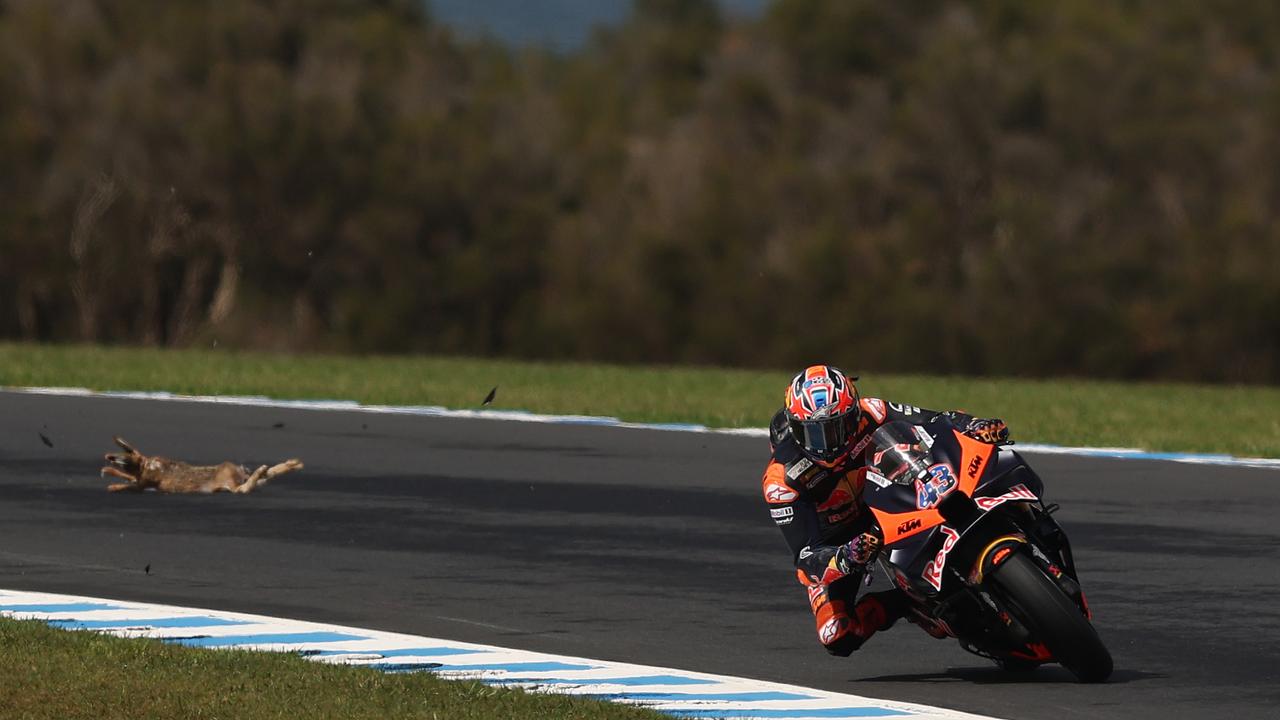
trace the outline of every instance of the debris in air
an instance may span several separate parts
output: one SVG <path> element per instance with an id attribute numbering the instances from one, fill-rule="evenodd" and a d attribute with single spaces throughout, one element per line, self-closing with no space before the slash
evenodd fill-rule
<path id="1" fill-rule="evenodd" d="M 491 404 L 495 397 L 498 386 L 494 386 L 489 392 L 482 402 L 482 406 L 486 406 Z"/>
<path id="2" fill-rule="evenodd" d="M 280 429 L 285 427 L 285 423 L 283 422 L 276 422 L 271 426 L 275 429 Z"/>
<path id="3" fill-rule="evenodd" d="M 38 434 L 41 440 L 46 447 L 52 448 L 55 446 L 51 440 L 44 432 L 38 431 Z"/>
<path id="4" fill-rule="evenodd" d="M 152 565 L 148 564 L 144 567 L 144 573 L 149 575 L 151 567 L 151 566 Z"/>

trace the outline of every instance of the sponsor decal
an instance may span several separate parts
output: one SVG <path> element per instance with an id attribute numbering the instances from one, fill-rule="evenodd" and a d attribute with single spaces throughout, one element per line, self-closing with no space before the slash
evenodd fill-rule
<path id="1" fill-rule="evenodd" d="M 810 547 L 806 546 L 800 550 L 798 557 L 801 560 L 807 559 L 813 555 L 813 552 Z"/>
<path id="2" fill-rule="evenodd" d="M 765 498 L 769 503 L 780 504 L 791 502 L 798 498 L 798 494 L 788 486 L 775 483 L 769 483 L 765 488 Z"/>
<path id="3" fill-rule="evenodd" d="M 807 457 L 803 457 L 788 468 L 786 472 L 787 477 L 793 480 L 797 479 L 802 474 L 814 465 Z"/>
<path id="4" fill-rule="evenodd" d="M 1014 486 L 1007 492 L 999 496 L 974 498 L 975 503 L 984 511 L 988 511 L 1006 502 L 1011 501 L 1029 500 L 1034 501 L 1038 497 L 1023 484 L 1019 484 Z"/>
<path id="5" fill-rule="evenodd" d="M 920 413 L 922 411 L 918 407 L 909 405 L 890 402 L 888 403 L 888 407 L 904 415 L 911 415 Z"/>
<path id="6" fill-rule="evenodd" d="M 770 508 L 770 514 L 777 525 L 783 525 L 791 523 L 793 519 L 794 510 L 791 506 L 776 508 Z"/>
<path id="7" fill-rule="evenodd" d="M 947 555 L 954 547 L 960 536 L 959 532 L 945 525 L 940 525 L 940 530 L 947 538 L 933 560 L 926 563 L 922 576 L 926 582 L 937 590 L 941 590 L 942 573 Z"/>
<path id="8" fill-rule="evenodd" d="M 811 489 L 825 481 L 830 477 L 830 473 L 823 471 L 812 473 L 811 477 L 806 480 L 804 484 L 807 489 Z"/>
<path id="9" fill-rule="evenodd" d="M 840 618 L 833 617 L 826 622 L 822 627 L 819 632 L 820 641 L 825 645 L 830 643 L 837 639 L 840 633 L 841 627 Z"/>
<path id="10" fill-rule="evenodd" d="M 825 592 L 825 588 L 820 585 L 811 585 L 806 587 L 809 600 L 811 606 L 816 606 L 825 602 L 825 598 L 821 598 Z"/>
<path id="11" fill-rule="evenodd" d="M 867 432 L 850 450 L 847 457 L 851 458 L 855 458 L 859 457 L 871 442 L 871 434 Z M 858 432 L 862 432 L 862 426 L 860 426 Z"/>
<path id="12" fill-rule="evenodd" d="M 902 523 L 898 526 L 897 531 L 900 534 L 908 532 L 912 530 L 920 528 L 922 526 L 922 522 L 920 518 L 915 518 Z"/>
<path id="13" fill-rule="evenodd" d="M 854 503 L 854 496 L 845 483 L 838 484 L 823 502 L 817 505 L 817 510 L 821 512 L 827 512 L 839 510 L 848 505 Z"/>
<path id="14" fill-rule="evenodd" d="M 929 467 L 928 472 L 928 479 L 916 481 L 917 493 L 917 508 L 922 509 L 928 509 L 934 507 L 937 503 L 957 486 L 958 482 L 949 466 L 945 464 L 940 464 Z"/>
<path id="15" fill-rule="evenodd" d="M 878 423 L 883 423 L 887 415 L 886 409 L 884 401 L 876 398 L 863 398 L 861 403 L 863 407 L 873 418 Z"/>
<path id="16" fill-rule="evenodd" d="M 975 456 L 970 462 L 967 469 L 967 474 L 970 479 L 976 478 L 985 461 L 981 456 Z"/>
<path id="17" fill-rule="evenodd" d="M 914 433 L 920 441 L 922 447 L 926 449 L 931 449 L 934 444 L 934 438 L 922 427 L 917 425 L 912 428 Z"/>
<path id="18" fill-rule="evenodd" d="M 821 584 L 825 585 L 829 585 L 834 582 L 845 576 L 845 573 L 840 570 L 837 566 L 836 560 L 833 556 L 826 567 L 820 580 Z"/>
<path id="19" fill-rule="evenodd" d="M 869 469 L 865 478 L 881 488 L 887 488 L 893 483 L 879 473 Z"/>

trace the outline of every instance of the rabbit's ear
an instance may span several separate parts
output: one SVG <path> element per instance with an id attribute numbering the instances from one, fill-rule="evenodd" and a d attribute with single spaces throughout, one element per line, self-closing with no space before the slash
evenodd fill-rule
<path id="1" fill-rule="evenodd" d="M 127 452 L 131 454 L 141 455 L 141 453 L 127 443 L 123 438 L 117 436 L 113 438 L 116 444 Z"/>

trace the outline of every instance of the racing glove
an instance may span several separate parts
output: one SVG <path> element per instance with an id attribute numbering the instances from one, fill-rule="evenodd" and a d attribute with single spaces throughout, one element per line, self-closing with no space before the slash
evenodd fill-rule
<path id="1" fill-rule="evenodd" d="M 868 565 L 875 560 L 882 546 L 882 542 L 879 536 L 870 532 L 866 532 L 857 536 L 837 549 L 835 560 L 836 567 L 842 574 L 849 574 L 863 570 Z"/>
<path id="2" fill-rule="evenodd" d="M 979 441 L 995 445 L 1010 444 L 1008 427 L 1004 421 L 998 418 L 973 418 L 962 431 L 966 435 Z"/>

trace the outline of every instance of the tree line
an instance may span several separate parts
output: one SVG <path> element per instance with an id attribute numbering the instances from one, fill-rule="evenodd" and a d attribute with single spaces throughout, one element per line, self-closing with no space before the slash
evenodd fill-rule
<path id="1" fill-rule="evenodd" d="M 1019 0 L 777 0 L 756 20 L 725 17 L 711 0 L 636 0 L 629 19 L 570 52 L 515 47 L 456 35 L 417 0 L 0 0 L 0 338 L 355 352 L 403 352 L 786 367 L 826 358 L 852 368 L 892 371 L 1279 382 L 1280 364 L 1280 5 L 1233 0 L 1026 3 Z"/>

